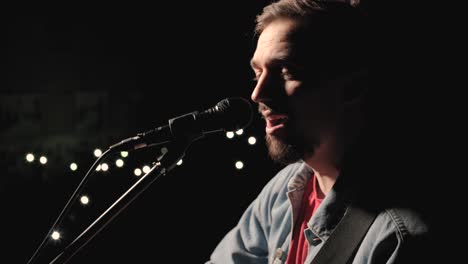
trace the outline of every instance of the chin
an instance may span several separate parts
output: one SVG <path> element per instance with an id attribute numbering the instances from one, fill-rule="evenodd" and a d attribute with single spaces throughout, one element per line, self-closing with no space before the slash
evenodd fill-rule
<path id="1" fill-rule="evenodd" d="M 275 162 L 285 165 L 293 163 L 298 161 L 303 158 L 303 150 L 299 148 L 300 144 L 296 144 L 288 142 L 282 138 L 271 135 L 266 135 L 266 142 L 270 158 Z"/>

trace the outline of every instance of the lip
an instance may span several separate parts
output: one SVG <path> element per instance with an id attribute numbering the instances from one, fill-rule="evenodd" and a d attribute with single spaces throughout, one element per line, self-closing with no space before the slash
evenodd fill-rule
<path id="1" fill-rule="evenodd" d="M 284 131 L 284 124 L 278 124 L 280 125 L 272 126 L 267 126 L 265 129 L 266 134 L 275 136 L 279 136 L 282 131 Z"/>
<path id="2" fill-rule="evenodd" d="M 284 131 L 285 126 L 288 120 L 288 116 L 284 114 L 279 114 L 274 112 L 270 110 L 267 110 L 262 112 L 262 116 L 263 116 L 266 122 L 266 126 L 265 131 L 268 135 L 272 135 L 277 136 Z"/>

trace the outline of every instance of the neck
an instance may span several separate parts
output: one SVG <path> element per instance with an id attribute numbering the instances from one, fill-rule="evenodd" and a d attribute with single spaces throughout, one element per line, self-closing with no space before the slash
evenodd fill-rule
<path id="1" fill-rule="evenodd" d="M 340 173 L 340 167 L 345 149 L 348 146 L 355 140 L 362 128 L 362 122 L 359 111 L 356 107 L 348 107 L 346 122 L 342 122 L 341 126 L 337 126 L 337 129 L 334 129 L 332 133 L 328 133 L 327 137 L 323 138 L 322 143 L 314 150 L 313 154 L 309 155 L 306 154 L 304 158 L 305 162 L 312 168 L 316 176 L 320 191 L 326 196 L 335 183 Z"/>
<path id="2" fill-rule="evenodd" d="M 335 183 L 340 171 L 337 165 L 337 159 L 338 155 L 337 146 L 337 141 L 330 137 L 327 141 L 320 145 L 320 147 L 316 149 L 313 155 L 308 157 L 306 156 L 304 160 L 313 170 L 316 177 L 319 188 L 323 195 L 327 195 Z"/>

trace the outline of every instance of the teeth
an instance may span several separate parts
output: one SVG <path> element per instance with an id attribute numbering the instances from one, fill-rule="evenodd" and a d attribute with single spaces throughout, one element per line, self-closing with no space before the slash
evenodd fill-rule
<path id="1" fill-rule="evenodd" d="M 267 120 L 270 121 L 281 120 L 285 120 L 288 118 L 286 117 L 268 117 Z"/>
<path id="2" fill-rule="evenodd" d="M 267 126 L 275 126 L 280 124 L 288 122 L 287 121 L 287 117 L 269 117 L 267 121 Z"/>

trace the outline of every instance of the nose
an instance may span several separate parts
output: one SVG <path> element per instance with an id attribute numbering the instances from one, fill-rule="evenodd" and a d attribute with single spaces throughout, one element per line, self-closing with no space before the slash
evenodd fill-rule
<path id="1" fill-rule="evenodd" d="M 252 92 L 251 96 L 251 100 L 256 103 L 264 103 L 271 100 L 272 98 L 272 92 L 271 90 L 272 82 L 266 72 L 264 72 L 260 77 L 257 82 Z"/>
<path id="2" fill-rule="evenodd" d="M 256 103 L 259 103 L 261 100 L 260 92 L 261 88 L 260 89 L 259 84 L 257 81 L 256 85 L 253 90 L 251 96 L 251 100 Z"/>

